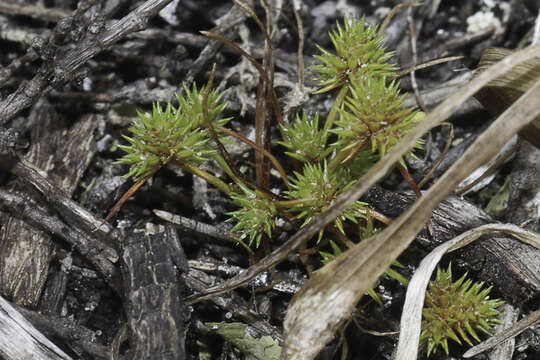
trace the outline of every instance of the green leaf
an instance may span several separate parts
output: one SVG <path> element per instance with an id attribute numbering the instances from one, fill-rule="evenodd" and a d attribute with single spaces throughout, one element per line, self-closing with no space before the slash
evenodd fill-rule
<path id="1" fill-rule="evenodd" d="M 263 336 L 257 339 L 253 337 L 248 333 L 246 324 L 240 323 L 228 323 L 222 322 L 220 323 L 205 323 L 205 325 L 212 331 L 218 334 L 239 349 L 242 354 L 244 354 L 246 360 L 276 360 L 280 359 L 281 349 L 278 342 L 269 336 Z"/>

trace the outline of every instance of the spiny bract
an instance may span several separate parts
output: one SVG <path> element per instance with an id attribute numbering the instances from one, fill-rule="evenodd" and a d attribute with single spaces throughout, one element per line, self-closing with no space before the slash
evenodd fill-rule
<path id="1" fill-rule="evenodd" d="M 154 102 L 152 114 L 148 115 L 138 111 L 139 118 L 129 130 L 134 137 L 123 136 L 131 145 L 119 145 L 119 148 L 127 153 L 117 163 L 131 165 L 130 171 L 124 177 L 135 176 L 137 181 L 142 179 L 152 174 L 168 162 L 172 160 L 193 164 L 206 161 L 215 151 L 208 143 L 210 139 L 208 127 L 204 120 L 202 108 L 202 101 L 206 87 L 202 87 L 200 91 L 194 85 L 191 90 L 184 84 L 185 96 L 179 93 L 177 95 L 179 106 L 176 108 L 169 103 L 164 109 L 158 104 Z M 231 119 L 220 117 L 227 103 L 219 103 L 223 95 L 212 91 L 208 97 L 207 104 L 209 121 L 215 126 L 222 126 Z"/>
<path id="2" fill-rule="evenodd" d="M 329 34 L 335 49 L 335 53 L 330 52 L 320 47 L 319 48 L 322 54 L 314 57 L 321 63 L 313 67 L 314 71 L 320 73 L 316 79 L 322 88 L 317 93 L 325 92 L 340 86 L 349 81 L 367 73 L 383 77 L 393 74 L 396 69 L 396 66 L 387 62 L 393 57 L 393 52 L 386 52 L 383 43 L 383 37 L 377 35 L 377 26 L 372 24 L 365 26 L 365 17 L 360 19 L 345 19 L 343 26 L 337 23 L 337 29 Z"/>
<path id="3" fill-rule="evenodd" d="M 418 123 L 416 116 L 417 112 L 410 108 L 403 108 L 403 99 L 404 95 L 400 95 L 398 88 L 399 84 L 395 82 L 386 85 L 386 78 L 374 77 L 369 75 L 365 75 L 351 82 L 350 86 L 351 96 L 346 99 L 345 106 L 340 112 L 340 118 L 336 123 L 336 127 L 330 130 L 338 136 L 337 144 L 338 148 L 354 150 L 356 147 L 361 148 L 367 145 L 371 148 L 371 152 L 383 157 L 388 149 L 393 146 Z"/>
<path id="4" fill-rule="evenodd" d="M 440 345 L 448 355 L 448 342 L 449 338 L 461 344 L 460 338 L 472 346 L 469 336 L 480 342 L 477 330 L 490 335 L 489 329 L 499 322 L 496 317 L 500 313 L 495 309 L 505 302 L 498 299 L 489 299 L 490 287 L 482 289 L 484 282 L 474 283 L 464 275 L 456 282 L 452 282 L 451 264 L 447 270 L 438 268 L 435 280 L 430 282 L 429 290 L 426 294 L 425 304 L 423 312 L 422 330 L 420 340 L 420 346 L 427 345 L 427 352 L 428 356 L 436 352 Z"/>
<path id="5" fill-rule="evenodd" d="M 306 163 L 302 174 L 294 171 L 295 177 L 292 181 L 293 190 L 285 192 L 289 199 L 298 200 L 300 201 L 289 209 L 294 213 L 297 213 L 296 218 L 303 219 L 305 225 L 314 219 L 313 218 L 327 209 L 339 195 L 347 190 L 355 181 L 349 181 L 344 171 L 340 170 L 329 171 L 327 165 L 315 164 Z M 361 218 L 365 218 L 367 204 L 356 201 L 339 216 L 335 219 L 334 223 L 339 230 L 344 234 L 343 225 L 343 221 L 349 220 L 355 223 Z"/>
<path id="6" fill-rule="evenodd" d="M 283 131 L 286 137 L 286 141 L 279 141 L 280 144 L 290 150 L 286 154 L 300 161 L 316 163 L 321 161 L 331 153 L 332 149 L 326 146 L 327 133 L 323 129 L 319 129 L 319 119 L 317 114 L 313 119 L 309 119 L 305 111 L 300 118 L 299 115 L 292 124 L 283 126 Z"/>
<path id="7" fill-rule="evenodd" d="M 242 185 L 241 188 L 243 193 L 231 195 L 233 201 L 240 209 L 227 213 L 230 217 L 227 221 L 236 223 L 231 231 L 236 231 L 242 234 L 242 238 L 249 236 L 249 246 L 253 243 L 258 247 L 263 233 L 271 238 L 273 229 L 275 226 L 275 218 L 277 214 L 276 207 L 271 200 L 257 195 L 257 193 Z"/>

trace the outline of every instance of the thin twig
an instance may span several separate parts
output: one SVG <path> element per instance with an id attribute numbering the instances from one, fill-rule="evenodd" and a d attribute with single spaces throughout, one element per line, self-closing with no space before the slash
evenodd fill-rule
<path id="1" fill-rule="evenodd" d="M 0 1 L 0 13 L 22 16 L 26 16 L 42 21 L 52 22 L 56 22 L 63 18 L 69 16 L 70 14 L 64 10 L 60 9 L 53 8 L 49 8 L 42 6 L 36 5 L 20 4 L 2 1 Z"/>
<path id="2" fill-rule="evenodd" d="M 128 34 L 145 28 L 150 18 L 156 14 L 172 0 L 148 0 L 124 17 L 113 24 L 105 31 L 96 37 L 87 39 L 69 51 L 66 56 L 55 60 L 53 64 L 45 62 L 34 77 L 29 81 L 21 84 L 17 90 L 6 97 L 0 104 L 0 124 L 2 125 L 6 123 L 22 110 L 32 105 L 42 96 L 48 93 L 53 89 L 66 83 L 72 79 L 86 62 L 101 52 L 107 49 L 122 39 Z"/>
<path id="3" fill-rule="evenodd" d="M 237 5 L 248 14 L 251 16 L 261 31 L 264 35 L 267 41 L 270 42 L 270 35 L 265 27 L 262 22 L 256 14 L 254 10 L 247 4 L 242 1 L 238 0 L 234 0 L 235 4 Z"/>
<path id="4" fill-rule="evenodd" d="M 463 56 L 451 56 L 453 57 L 448 57 L 434 60 L 409 68 L 403 70 L 397 73 L 390 78 L 393 79 L 399 78 L 405 75 L 406 75 L 412 71 L 420 70 L 443 63 L 458 60 L 463 58 Z"/>
<path id="5" fill-rule="evenodd" d="M 378 31 L 377 36 L 382 36 L 383 35 L 391 20 L 395 15 L 398 11 L 405 7 L 416 7 L 424 5 L 422 3 L 414 2 L 410 2 L 408 3 L 403 3 L 399 4 L 392 9 L 388 15 L 387 15 Z"/>
<path id="6" fill-rule="evenodd" d="M 439 158 L 428 173 L 418 184 L 418 187 L 420 190 L 433 175 L 442 162 L 448 151 L 452 143 L 452 141 L 454 137 L 454 131 L 453 124 L 452 124 L 448 122 L 444 122 L 439 125 L 446 125 L 450 127 L 450 133 L 444 148 Z"/>
<path id="7" fill-rule="evenodd" d="M 216 69 L 216 64 L 214 63 L 212 70 L 205 89 L 205 93 L 203 98 L 202 105 L 203 115 L 206 127 L 210 130 L 210 134 L 213 141 L 218 149 L 219 153 L 223 158 L 227 164 L 228 168 L 231 170 L 232 174 L 230 174 L 234 181 L 238 183 L 249 183 L 249 181 L 239 172 L 231 158 L 229 154 L 220 140 L 218 136 L 214 126 L 211 121 L 208 111 L 208 98 L 212 87 Z"/>
<path id="8" fill-rule="evenodd" d="M 269 152 L 252 141 L 245 137 L 229 129 L 222 127 L 218 127 L 218 131 L 219 130 L 247 144 L 257 151 L 263 153 L 273 164 L 276 168 L 280 175 L 284 183 L 289 190 L 291 190 L 291 187 L 284 169 L 276 158 Z"/>
<path id="9" fill-rule="evenodd" d="M 528 328 L 540 322 L 540 309 L 528 315 L 513 325 L 512 327 L 505 329 L 498 334 L 479 344 L 471 348 L 463 354 L 463 358 L 469 358 L 474 356 L 480 353 L 492 348 L 506 340 L 516 336 Z"/>
<path id="10" fill-rule="evenodd" d="M 411 80 L 411 84 L 416 98 L 418 106 L 423 110 L 421 111 L 427 112 L 427 109 L 421 97 L 416 79 L 414 67 L 416 66 L 417 62 L 417 41 L 418 33 L 415 28 L 413 16 L 413 8 L 408 8 L 407 17 L 409 25 L 410 38 L 412 59 L 412 65 L 413 69 L 410 73 Z"/>
<path id="11" fill-rule="evenodd" d="M 297 24 L 298 34 L 298 80 L 299 90 L 304 93 L 304 74 L 305 68 L 303 56 L 304 40 L 303 22 L 299 12 L 301 9 L 301 0 L 292 0 L 293 10 Z"/>

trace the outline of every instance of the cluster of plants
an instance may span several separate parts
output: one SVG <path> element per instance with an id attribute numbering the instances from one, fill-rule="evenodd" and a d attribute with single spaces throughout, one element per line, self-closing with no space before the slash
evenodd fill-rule
<path id="1" fill-rule="evenodd" d="M 365 25 L 364 18 L 343 21 L 330 35 L 334 49 L 330 51 L 320 48 L 317 65 L 313 67 L 319 87 L 318 94 L 334 91 L 336 95 L 332 106 L 324 120 L 307 109 L 290 123 L 281 125 L 282 138 L 278 142 L 292 162 L 284 167 L 268 153 L 263 154 L 270 159 L 281 175 L 284 189 L 278 194 L 257 185 L 238 171 L 228 155 L 223 144 L 238 139 L 252 145 L 257 153 L 262 150 L 240 135 L 225 127 L 231 119 L 223 115 L 226 105 L 223 100 L 224 94 L 211 89 L 212 77 L 207 85 L 201 87 L 184 85 L 184 92 L 177 94 L 178 106 L 154 104 L 152 114 L 139 113 L 139 120 L 130 128 L 131 136 L 123 136 L 129 144 L 119 146 L 127 154 L 117 162 L 131 166 L 127 177 L 133 176 L 140 185 L 167 163 L 173 163 L 206 180 L 229 196 L 237 208 L 227 214 L 233 226 L 231 231 L 250 246 L 257 247 L 265 241 L 268 245 L 278 234 L 280 221 L 287 221 L 297 228 L 303 227 L 324 211 L 363 174 L 420 121 L 424 114 L 412 108 L 405 108 L 397 79 L 397 67 L 391 63 L 393 53 L 385 49 L 376 25 Z M 347 247 L 376 232 L 374 219 L 384 220 L 364 202 L 356 201 L 319 234 L 314 241 L 321 250 L 322 264 L 331 261 Z M 467 333 L 477 340 L 474 328 L 487 332 L 492 323 L 489 319 L 475 322 L 471 319 L 465 321 L 461 327 L 441 325 L 441 315 L 436 310 L 425 312 L 426 322 L 422 340 L 431 355 L 439 345 L 448 352 L 447 338 L 460 342 L 459 337 L 470 343 Z M 444 290 L 441 302 L 453 301 L 450 291 L 463 295 L 469 301 L 478 303 L 486 297 L 489 290 L 480 291 L 481 286 L 474 285 L 462 278 L 453 284 L 449 272 L 438 272 L 436 282 L 441 286 L 434 286 L 427 298 L 430 304 L 444 305 L 437 302 L 440 297 L 435 289 L 448 285 L 451 291 Z M 228 176 L 230 181 L 223 180 L 203 169 L 201 165 L 210 160 L 216 161 Z M 489 317 L 496 313 L 497 302 L 488 302 L 485 315 Z M 406 282 L 400 274 L 390 268 L 388 274 L 404 283 Z M 285 174 L 287 168 L 293 169 L 291 173 Z M 446 319 L 449 311 L 442 313 Z M 403 159 L 400 166 L 406 168 Z"/>
<path id="2" fill-rule="evenodd" d="M 139 113 L 139 120 L 130 129 L 131 137 L 123 136 L 130 144 L 119 147 L 127 153 L 118 163 L 131 165 L 127 176 L 133 176 L 139 181 L 146 179 L 167 163 L 174 163 L 207 180 L 230 196 L 239 209 L 228 214 L 234 224 L 233 231 L 240 234 L 240 239 L 248 239 L 250 245 L 258 247 L 263 237 L 270 239 L 274 236 L 276 219 L 280 217 L 298 226 L 303 226 L 328 208 L 335 198 L 345 191 L 419 121 L 421 114 L 412 108 L 404 108 L 398 81 L 390 81 L 396 74 L 396 66 L 391 63 L 392 53 L 385 50 L 382 37 L 377 35 L 377 27 L 373 25 L 365 26 L 363 19 L 346 21 L 331 34 L 335 53 L 321 49 L 321 55 L 317 56 L 319 64 L 314 67 L 320 87 L 318 94 L 339 89 L 332 107 L 322 125 L 317 114 L 312 115 L 307 111 L 290 123 L 282 126 L 283 138 L 278 143 L 285 148 L 285 154 L 294 160 L 294 171 L 283 179 L 286 188 L 280 196 L 258 187 L 240 177 L 223 153 L 225 138 L 231 131 L 223 128 L 230 119 L 222 116 L 226 103 L 222 102 L 223 95 L 205 86 L 201 88 L 184 86 L 184 93 L 177 93 L 178 107 L 168 103 L 164 110 L 159 104 L 154 104 L 152 115 Z M 348 235 L 344 228 L 345 224 L 365 225 L 372 214 L 368 204 L 357 201 L 335 220 L 334 225 L 341 235 L 327 235 L 341 242 Z M 234 184 L 228 184 L 202 169 L 200 165 L 212 159 L 217 160 Z M 318 241 L 324 236 L 321 231 Z"/>

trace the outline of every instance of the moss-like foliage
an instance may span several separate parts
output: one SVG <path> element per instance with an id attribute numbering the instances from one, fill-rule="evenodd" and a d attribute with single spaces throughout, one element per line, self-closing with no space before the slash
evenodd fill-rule
<path id="1" fill-rule="evenodd" d="M 325 159 L 331 153 L 332 149 L 326 145 L 327 132 L 319 128 L 319 118 L 317 114 L 313 119 L 309 119 L 305 111 L 301 117 L 297 117 L 295 121 L 291 124 L 282 127 L 287 140 L 278 142 L 290 151 L 284 152 L 291 157 L 303 162 L 317 163 Z"/>
<path id="2" fill-rule="evenodd" d="M 256 192 L 242 186 L 243 193 L 237 194 L 231 196 L 235 204 L 241 208 L 227 214 L 231 217 L 226 221 L 235 222 L 235 226 L 231 230 L 241 233 L 243 238 L 249 236 L 249 245 L 254 244 L 258 247 L 263 234 L 266 234 L 270 239 L 272 236 L 272 231 L 275 225 L 274 219 L 277 214 L 277 208 L 271 200 L 258 196 Z"/>
<path id="3" fill-rule="evenodd" d="M 152 174 L 169 161 L 174 160 L 181 163 L 198 164 L 207 160 L 216 152 L 209 143 L 210 138 L 208 127 L 204 120 L 202 108 L 202 101 L 205 90 L 204 86 L 200 91 L 194 85 L 191 90 L 185 85 L 185 95 L 177 94 L 179 106 L 175 107 L 169 103 L 164 109 L 155 102 L 151 116 L 138 111 L 139 119 L 128 129 L 132 133 L 132 137 L 122 136 L 130 145 L 119 145 L 119 148 L 128 153 L 116 163 L 130 165 L 130 171 L 124 176 L 128 177 L 133 176 L 138 180 Z M 211 123 L 216 126 L 225 125 L 230 119 L 220 117 L 226 105 L 220 102 L 222 95 L 212 91 L 208 97 L 208 116 Z"/>
<path id="4" fill-rule="evenodd" d="M 480 342 L 478 331 L 490 335 L 489 330 L 498 322 L 497 317 L 499 313 L 496 309 L 505 302 L 488 297 L 492 287 L 484 288 L 484 282 L 474 283 L 465 274 L 453 283 L 452 278 L 451 264 L 447 270 L 438 268 L 435 280 L 431 281 L 426 296 L 423 312 L 422 330 L 420 340 L 420 346 L 427 346 L 427 352 L 428 356 L 437 352 L 438 347 L 442 347 L 448 356 L 449 351 L 448 346 L 448 338 L 460 344 L 462 340 L 472 346 L 471 338 Z"/>
<path id="5" fill-rule="evenodd" d="M 377 35 L 377 26 L 372 24 L 366 27 L 364 18 L 359 19 L 345 19 L 342 25 L 337 22 L 337 29 L 329 34 L 336 53 L 331 52 L 319 47 L 322 55 L 314 56 L 320 63 L 312 68 L 318 73 L 317 79 L 322 89 L 318 92 L 324 92 L 341 86 L 349 80 L 360 78 L 364 74 L 370 74 L 383 77 L 390 75 L 396 70 L 396 66 L 388 62 L 394 54 L 385 50 L 382 37 Z"/>
<path id="6" fill-rule="evenodd" d="M 286 192 L 287 197 L 291 199 L 298 200 L 298 203 L 292 206 L 290 210 L 297 214 L 295 218 L 303 220 L 303 225 L 312 221 L 314 217 L 323 212 L 332 204 L 336 197 L 349 188 L 354 183 L 351 181 L 347 182 L 347 177 L 344 172 L 339 170 L 333 171 L 329 171 L 326 164 L 312 164 L 308 163 L 304 165 L 303 173 L 294 172 L 295 176 L 291 181 L 293 190 Z M 335 219 L 334 223 L 339 230 L 344 234 L 343 226 L 343 222 L 347 220 L 356 223 L 359 218 L 365 218 L 367 204 L 357 201 Z"/>
<path id="7" fill-rule="evenodd" d="M 387 84 L 387 79 L 366 74 L 360 78 L 352 81 L 350 85 L 351 96 L 346 99 L 345 106 L 340 112 L 340 118 L 336 121 L 335 126 L 331 131 L 336 134 L 338 138 L 336 146 L 341 149 L 345 150 L 368 146 L 374 154 L 383 157 L 389 148 L 393 146 L 417 124 L 416 111 L 412 108 L 403 108 L 403 101 L 404 95 L 400 95 L 397 81 Z"/>

